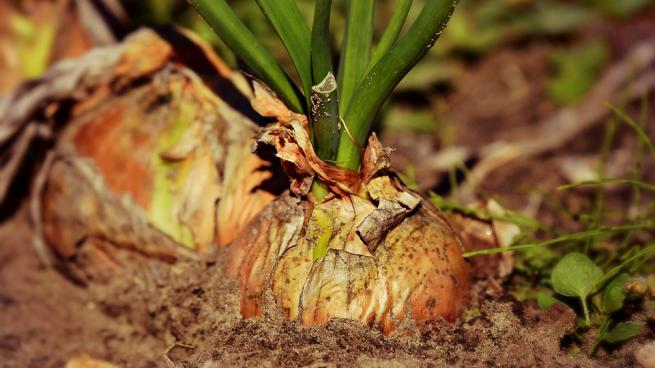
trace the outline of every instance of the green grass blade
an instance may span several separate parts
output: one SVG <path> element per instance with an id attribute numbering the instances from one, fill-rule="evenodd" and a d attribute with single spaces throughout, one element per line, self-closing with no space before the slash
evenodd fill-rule
<path id="1" fill-rule="evenodd" d="M 397 39 L 401 31 L 411 7 L 413 0 L 398 0 L 394 13 L 389 22 L 372 55 L 367 68 L 367 72 L 371 70 L 374 65 L 389 51 Z"/>
<path id="2" fill-rule="evenodd" d="M 294 0 L 256 0 L 262 11 L 266 16 L 282 41 L 289 54 L 299 76 L 302 84 L 308 106 L 311 93 L 312 82 L 311 59 L 311 48 L 310 31 Z"/>
<path id="3" fill-rule="evenodd" d="M 651 257 L 655 256 L 655 243 L 651 243 L 634 255 L 613 268 L 606 273 L 603 278 L 596 283 L 595 288 L 596 291 L 600 289 L 610 280 L 623 271 L 624 268 L 631 263 L 641 258 L 647 259 Z"/>
<path id="4" fill-rule="evenodd" d="M 634 153 L 635 157 L 634 161 L 629 170 L 633 180 L 641 181 L 643 168 L 644 156 L 644 148 L 645 144 L 641 139 L 636 144 Z M 633 185 L 632 190 L 631 208 L 636 211 L 628 211 L 627 217 L 630 217 L 641 212 L 641 191 L 639 187 Z M 648 92 L 642 95 L 640 118 L 638 123 L 642 129 L 645 127 L 648 120 L 649 112 L 649 99 Z M 625 239 L 626 244 L 629 241 L 631 233 Z"/>
<path id="5" fill-rule="evenodd" d="M 306 112 L 306 105 L 304 97 L 277 62 L 242 22 L 224 0 L 189 0 L 203 18 L 214 30 L 217 34 L 245 63 L 250 69 L 278 94 L 291 110 L 301 113 Z"/>
<path id="6" fill-rule="evenodd" d="M 512 211 L 506 209 L 506 214 L 502 215 L 496 215 L 486 210 L 467 207 L 445 198 L 431 191 L 429 194 L 430 201 L 441 210 L 445 212 L 455 211 L 465 215 L 472 216 L 483 219 L 500 221 L 514 224 L 518 226 L 531 229 L 548 230 L 552 230 L 542 225 L 536 220 Z"/>
<path id="7" fill-rule="evenodd" d="M 556 238 L 541 242 L 514 245 L 507 247 L 492 248 L 466 252 L 462 256 L 468 258 L 476 256 L 495 254 L 510 251 L 518 251 L 553 245 L 566 242 L 583 240 L 595 237 L 620 233 L 638 229 L 653 229 L 655 226 L 655 222 L 651 221 L 647 222 L 613 227 L 607 227 L 567 234 Z"/>
<path id="8" fill-rule="evenodd" d="M 434 44 L 452 13 L 456 0 L 427 0 L 419 16 L 406 34 L 400 39 L 392 47 L 362 80 L 354 94 L 348 108 L 345 112 L 344 119 L 347 125 L 347 133 L 342 132 L 337 159 L 338 165 L 351 170 L 358 170 L 360 163 L 360 153 L 359 148 L 364 146 L 374 120 L 380 108 L 398 83 Z M 352 142 L 351 135 L 357 142 Z"/>
<path id="9" fill-rule="evenodd" d="M 642 127 L 625 113 L 615 106 L 609 103 L 606 103 L 606 106 L 610 108 L 614 114 L 633 129 L 641 140 L 647 145 L 652 156 L 655 158 L 655 146 Z"/>
<path id="10" fill-rule="evenodd" d="M 373 30 L 374 0 L 347 0 L 347 13 L 346 30 L 342 47 L 341 56 L 338 74 L 339 98 L 339 111 L 346 112 L 352 97 L 363 77 L 369 61 L 373 34 Z"/>
<path id="11" fill-rule="evenodd" d="M 655 185 L 638 180 L 631 179 L 617 178 L 604 178 L 606 179 L 588 180 L 582 181 L 564 185 L 559 186 L 557 190 L 565 190 L 585 186 L 611 185 L 612 184 L 627 184 L 638 188 L 643 189 L 650 191 L 655 191 Z"/>

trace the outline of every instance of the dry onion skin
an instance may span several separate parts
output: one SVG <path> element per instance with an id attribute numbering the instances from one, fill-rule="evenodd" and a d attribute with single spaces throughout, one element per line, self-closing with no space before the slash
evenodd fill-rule
<path id="1" fill-rule="evenodd" d="M 410 316 L 421 330 L 440 319 L 451 321 L 458 317 L 467 302 L 469 278 L 468 265 L 462 257 L 463 246 L 456 233 L 442 214 L 419 196 L 404 187 L 389 169 L 389 152 L 383 149 L 373 134 L 369 140 L 360 176 L 354 179 L 351 173 L 327 174 L 327 170 L 342 170 L 328 166 L 316 158 L 308 139 L 305 118 L 289 111 L 266 90 L 255 85 L 254 107 L 263 115 L 276 118 L 278 122 L 267 127 L 260 135 L 259 143 L 274 145 L 278 155 L 291 177 L 293 195 L 287 193 L 270 204 L 230 245 L 227 274 L 237 279 L 241 289 L 241 311 L 244 318 L 262 314 L 265 290 L 272 291 L 276 304 L 287 318 L 298 319 L 305 325 L 321 324 L 335 317 L 354 319 L 380 328 L 386 333 L 393 331 L 395 325 Z M 306 196 L 313 178 L 318 178 L 336 193 L 322 202 L 313 204 L 299 198 Z"/>
<path id="2" fill-rule="evenodd" d="M 241 290 L 241 313 L 246 318 L 262 314 L 265 294 L 270 291 L 283 314 L 306 325 L 321 324 L 334 317 L 355 319 L 389 333 L 405 318 L 412 318 L 421 330 L 441 319 L 453 321 L 465 307 L 468 293 L 468 265 L 462 257 L 463 244 L 442 213 L 400 183 L 389 168 L 389 151 L 382 148 L 373 134 L 365 150 L 361 174 L 330 166 L 318 159 L 310 144 L 306 117 L 291 112 L 262 85 L 251 86 L 229 70 L 203 45 L 199 44 L 213 70 L 251 100 L 252 106 L 261 115 L 277 121 L 262 130 L 238 110 L 214 94 L 195 73 L 183 65 L 184 55 L 176 54 L 171 45 L 151 31 L 141 31 L 128 38 L 117 50 L 119 55 L 112 71 L 116 77 L 86 87 L 92 93 L 66 110 L 68 123 L 60 133 L 42 184 L 36 189 L 37 219 L 42 237 L 66 263 L 75 276 L 86 282 L 100 280 L 120 274 L 125 263 L 157 260 L 172 263 L 181 258 L 194 258 L 215 244 L 226 248 L 225 272 L 237 280 Z M 315 204 L 307 194 L 314 179 L 322 181 L 334 194 Z M 273 162 L 261 156 L 272 148 L 287 176 L 274 175 Z M 289 190 L 281 194 L 264 189 L 268 181 L 283 183 Z M 258 152 L 252 152 L 256 136 Z"/>
<path id="3" fill-rule="evenodd" d="M 251 152 L 258 126 L 216 96 L 198 76 L 179 62 L 180 58 L 169 44 L 153 32 L 145 30 L 133 35 L 115 50 L 118 54 L 112 71 L 116 75 L 106 83 L 83 87 L 93 89 L 89 96 L 65 111 L 67 124 L 58 137 L 49 165 L 45 169 L 45 184 L 37 191 L 38 211 L 36 222 L 40 224 L 43 237 L 61 258 L 68 260 L 67 267 L 82 281 L 105 279 L 120 271 L 122 264 L 140 259 L 172 262 L 204 252 L 215 243 L 228 244 L 244 226 L 276 196 L 269 191 L 259 189 L 261 183 L 271 177 L 270 163 Z M 207 62 L 221 81 L 236 86 L 243 83 L 213 56 Z"/>
<path id="4" fill-rule="evenodd" d="M 0 0 L 0 73 L 0 95 L 4 95 L 26 80 L 38 77 L 50 66 L 61 60 L 78 57 L 89 51 L 94 46 L 106 45 L 115 42 L 116 36 L 108 23 L 122 26 L 125 20 L 125 15 L 121 7 L 113 4 L 108 8 L 96 2 L 81 2 L 65 0 L 26 0 L 20 1 Z"/>
<path id="5" fill-rule="evenodd" d="M 302 201 L 285 194 L 269 205 L 231 245 L 227 273 L 238 280 L 241 290 L 241 312 L 245 318 L 262 314 L 265 290 L 270 289 L 278 306 L 287 318 L 299 318 L 304 325 L 321 324 L 334 317 L 350 318 L 382 328 L 385 333 L 390 333 L 396 324 L 408 317 L 412 318 L 421 330 L 441 318 L 452 322 L 465 307 L 468 290 L 468 267 L 462 257 L 462 248 L 457 237 L 443 217 L 434 209 L 424 202 L 396 225 L 385 228 L 386 233 L 372 251 L 363 241 L 357 229 L 378 209 L 372 200 L 355 195 L 342 198 L 335 197 L 310 209 Z M 321 242 L 327 242 L 327 248 L 324 255 L 315 255 L 314 250 Z M 320 224 L 327 216 L 331 222 L 327 236 Z"/>

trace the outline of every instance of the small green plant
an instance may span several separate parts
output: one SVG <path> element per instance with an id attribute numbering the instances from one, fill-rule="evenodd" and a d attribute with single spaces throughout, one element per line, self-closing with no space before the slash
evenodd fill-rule
<path id="1" fill-rule="evenodd" d="M 597 282 L 601 280 L 603 276 L 603 271 L 584 255 L 579 253 L 569 253 L 556 265 L 552 273 L 551 277 L 554 290 L 565 296 L 572 297 L 577 297 L 580 299 L 584 314 L 585 321 L 587 325 L 591 325 L 589 310 L 587 302 L 588 297 L 594 292 Z"/>
<path id="2" fill-rule="evenodd" d="M 624 288 L 629 275 L 620 270 L 635 258 L 634 257 L 606 273 L 584 254 L 574 252 L 566 255 L 558 262 L 552 272 L 551 279 L 554 290 L 560 294 L 569 297 L 578 297 L 583 308 L 584 318 L 583 327 L 598 327 L 596 339 L 589 354 L 592 354 L 601 343 L 614 344 L 623 342 L 637 335 L 644 328 L 642 324 L 627 322 L 614 323 L 613 314 L 623 308 L 626 297 Z M 653 246 L 645 248 L 646 252 L 639 252 L 647 254 L 653 251 Z M 592 301 L 593 311 L 589 304 L 589 299 L 593 295 Z M 592 311 L 596 317 L 592 319 Z"/>
<path id="3" fill-rule="evenodd" d="M 609 121 L 601 149 L 597 175 L 600 179 L 582 181 L 560 186 L 557 193 L 582 187 L 594 186 L 595 191 L 588 208 L 573 213 L 550 193 L 539 193 L 550 207 L 569 220 L 578 224 L 583 229 L 577 232 L 544 226 L 535 220 L 510 212 L 505 216 L 499 217 L 478 209 L 472 209 L 436 195 L 431 196 L 432 202 L 445 210 L 471 215 L 477 218 L 514 224 L 520 227 L 522 232 L 510 246 L 468 251 L 463 256 L 468 258 L 483 255 L 515 251 L 515 259 L 513 283 L 516 288 L 513 293 L 520 300 L 534 299 L 541 309 L 547 309 L 555 303 L 566 303 L 575 308 L 579 307 L 578 332 L 593 334 L 595 339 L 589 351 L 591 355 L 602 345 L 609 346 L 622 343 L 636 336 L 644 329 L 645 325 L 631 320 L 630 308 L 625 308 L 627 299 L 633 305 L 645 309 L 647 317 L 652 315 L 652 300 L 647 296 L 651 287 L 644 275 L 653 273 L 653 265 L 650 261 L 655 255 L 653 205 L 643 199 L 646 192 L 655 191 L 653 184 L 644 180 L 643 161 L 649 155 L 655 158 L 655 146 L 644 128 L 648 119 L 648 96 L 643 96 L 640 117 L 636 120 L 620 109 L 606 102 L 614 117 Z M 634 150 L 635 160 L 629 170 L 629 176 L 617 178 L 604 178 L 604 167 L 619 123 L 623 123 L 633 131 L 637 139 Z M 604 190 L 607 185 L 624 186 L 632 192 L 631 211 L 612 212 L 604 199 Z"/>
<path id="4" fill-rule="evenodd" d="M 621 273 L 607 284 L 602 294 L 598 294 L 594 301 L 597 306 L 602 317 L 599 326 L 595 343 L 592 347 L 591 353 L 593 353 L 600 343 L 615 344 L 625 341 L 635 336 L 645 327 L 641 324 L 626 322 L 619 322 L 610 329 L 613 323 L 612 314 L 622 309 L 626 298 L 624 290 L 625 285 L 629 277 L 628 273 Z"/>
<path id="5" fill-rule="evenodd" d="M 338 68 L 333 68 L 330 44 L 330 17 L 333 5 L 331 0 L 316 0 L 311 30 L 306 23 L 294 0 L 257 0 L 259 7 L 275 30 L 292 60 L 301 86 L 296 85 L 275 59 L 242 22 L 225 0 L 189 0 L 218 35 L 242 60 L 262 80 L 295 112 L 306 114 L 310 120 L 312 141 L 319 158 L 340 167 L 355 171 L 359 169 L 362 149 L 366 144 L 373 122 L 384 103 L 395 87 L 435 43 L 453 10 L 456 0 L 426 0 L 413 24 L 401 35 L 406 20 L 412 5 L 412 0 L 398 0 L 393 15 L 375 47 L 373 41 L 375 0 L 350 0 L 345 2 L 346 18 L 345 33 L 341 49 Z M 314 196 L 321 197 L 324 193 L 317 189 Z"/>

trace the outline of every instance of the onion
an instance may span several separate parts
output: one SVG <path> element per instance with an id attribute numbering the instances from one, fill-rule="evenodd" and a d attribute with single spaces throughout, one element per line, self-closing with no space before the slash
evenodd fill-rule
<path id="1" fill-rule="evenodd" d="M 257 125 L 216 96 L 198 76 L 175 60 L 179 59 L 170 45 L 153 32 L 145 30 L 134 34 L 115 50 L 114 78 L 83 87 L 91 91 L 91 96 L 73 105 L 66 116 L 67 124 L 59 136 L 49 165 L 44 168 L 45 184 L 35 195 L 39 210 L 34 221 L 40 225 L 43 238 L 61 258 L 68 260 L 68 268 L 82 281 L 107 278 L 120 271 L 124 263 L 140 258 L 171 262 L 205 252 L 216 242 L 228 244 L 250 220 L 276 196 L 261 185 L 273 175 L 270 162 L 251 152 Z M 244 83 L 241 76 L 218 64 L 212 76 L 236 86 Z M 207 60 L 221 62 L 211 53 Z"/>
<path id="2" fill-rule="evenodd" d="M 340 170 L 320 162 L 309 145 L 304 118 L 282 108 L 267 91 L 256 87 L 254 104 L 260 113 L 277 118 L 279 122 L 266 128 L 259 136 L 260 144 L 273 144 L 292 181 L 292 193 L 287 193 L 268 205 L 228 248 L 227 274 L 237 279 L 241 290 L 241 312 L 245 318 L 262 314 L 265 294 L 270 289 L 278 307 L 290 319 L 298 318 L 304 325 L 321 324 L 335 317 L 359 320 L 366 324 L 378 326 L 386 333 L 390 333 L 398 322 L 410 316 L 422 330 L 439 319 L 454 320 L 465 307 L 468 293 L 468 266 L 462 256 L 464 246 L 444 216 L 427 202 L 404 187 L 389 168 L 389 151 L 383 149 L 373 134 L 369 140 L 361 174 L 354 178 L 351 173 L 326 174 L 327 170 Z M 317 204 L 304 199 L 312 178 L 320 178 L 336 194 Z"/>

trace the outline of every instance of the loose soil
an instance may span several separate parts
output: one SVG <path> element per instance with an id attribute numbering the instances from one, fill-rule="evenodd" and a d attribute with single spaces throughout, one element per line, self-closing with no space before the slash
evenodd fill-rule
<path id="1" fill-rule="evenodd" d="M 177 265 L 174 272 L 154 268 L 127 271 L 130 276 L 118 278 L 107 286 L 77 286 L 56 270 L 42 267 L 30 245 L 30 229 L 23 211 L 0 228 L 0 260 L 0 280 L 3 287 L 0 293 L 0 353 L 5 367 L 62 367 L 70 357 L 83 353 L 126 367 L 156 367 L 165 365 L 165 355 L 172 361 L 184 367 L 209 366 L 360 366 L 449 366 L 453 365 L 548 366 L 595 366 L 587 357 L 569 355 L 561 349 L 561 340 L 573 329 L 575 314 L 567 307 L 560 304 L 543 313 L 508 297 L 486 298 L 480 301 L 479 314 L 456 324 L 440 323 L 421 336 L 408 321 L 388 338 L 351 320 L 333 320 L 325 326 L 304 328 L 293 321 L 285 321 L 272 306 L 259 318 L 245 320 L 240 317 L 238 293 L 235 284 L 224 276 L 217 264 L 219 253 L 204 261 Z"/>

